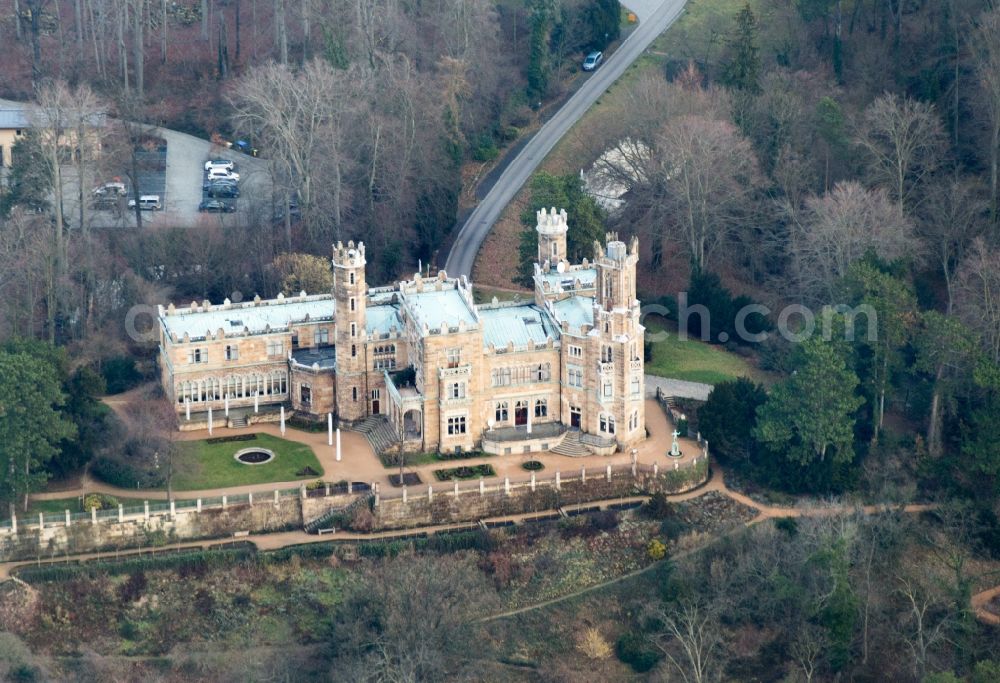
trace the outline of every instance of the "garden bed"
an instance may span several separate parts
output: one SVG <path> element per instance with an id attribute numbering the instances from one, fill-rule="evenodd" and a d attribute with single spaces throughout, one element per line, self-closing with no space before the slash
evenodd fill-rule
<path id="1" fill-rule="evenodd" d="M 312 449 L 308 446 L 258 432 L 254 447 L 273 452 L 276 457 L 271 461 L 249 467 L 236 460 L 233 456 L 242 449 L 239 443 L 212 443 L 207 440 L 177 442 L 173 465 L 173 488 L 180 491 L 205 489 L 288 481 L 311 478 L 322 475 L 323 470 Z"/>
<path id="2" fill-rule="evenodd" d="M 531 460 L 525 462 L 520 465 L 524 470 L 531 471 L 540 471 L 544 469 L 544 465 L 542 462 L 535 460 Z"/>
<path id="3" fill-rule="evenodd" d="M 420 477 L 416 472 L 409 472 L 401 474 L 403 475 L 395 474 L 389 475 L 390 484 L 395 487 L 410 486 L 417 485 L 423 482 Z"/>
<path id="4" fill-rule="evenodd" d="M 440 481 L 477 479 L 481 477 L 491 477 L 496 475 L 494 468 L 488 464 L 482 464 L 471 466 L 465 466 L 443 469 L 434 470 L 435 477 Z"/>

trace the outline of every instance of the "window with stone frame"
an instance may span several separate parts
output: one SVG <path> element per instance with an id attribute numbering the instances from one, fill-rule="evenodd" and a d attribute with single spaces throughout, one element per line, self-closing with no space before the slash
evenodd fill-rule
<path id="1" fill-rule="evenodd" d="M 509 403 L 506 401 L 502 401 L 495 404 L 495 422 L 499 424 L 506 423 L 509 419 Z"/>
<path id="2" fill-rule="evenodd" d="M 460 365 L 461 359 L 461 348 L 449 348 L 447 351 L 447 368 L 456 368 Z"/>
<path id="3" fill-rule="evenodd" d="M 227 345 L 225 348 L 225 358 L 227 361 L 238 360 L 239 358 L 239 353 L 237 345 Z"/>
<path id="4" fill-rule="evenodd" d="M 465 415 L 455 416 L 447 418 L 447 433 L 450 435 L 454 435 L 465 434 L 467 430 L 467 419 Z"/>
<path id="5" fill-rule="evenodd" d="M 536 399 L 534 406 L 534 416 L 537 418 L 547 417 L 548 413 L 547 399 Z"/>
<path id="6" fill-rule="evenodd" d="M 318 328 L 314 330 L 314 346 L 323 346 L 329 344 L 329 328 Z"/>
<path id="7" fill-rule="evenodd" d="M 267 355 L 270 357 L 280 357 L 284 355 L 284 350 L 283 341 L 279 340 L 269 340 L 267 343 Z"/>
<path id="8" fill-rule="evenodd" d="M 568 374 L 568 385 L 572 387 L 583 387 L 583 368 L 579 366 L 569 365 L 567 370 Z"/>
<path id="9" fill-rule="evenodd" d="M 613 416 L 608 414 L 600 414 L 600 431 L 604 433 L 615 434 L 615 421 Z"/>
<path id="10" fill-rule="evenodd" d="M 447 396 L 450 399 L 460 399 L 465 398 L 466 395 L 465 382 L 453 382 L 449 384 Z"/>

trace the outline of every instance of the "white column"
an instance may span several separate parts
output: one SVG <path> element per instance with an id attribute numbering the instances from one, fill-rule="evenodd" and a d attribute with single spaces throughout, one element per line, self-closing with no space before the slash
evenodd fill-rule
<path id="1" fill-rule="evenodd" d="M 329 497 L 330 493 L 330 486 L 328 483 L 324 485 L 324 497 Z"/>
<path id="2" fill-rule="evenodd" d="M 459 492 L 459 484 L 457 478 L 454 482 L 454 496 L 458 498 Z"/>
<path id="3" fill-rule="evenodd" d="M 170 515 L 171 519 L 174 519 L 176 515 L 176 505 L 174 500 L 170 500 Z"/>
<path id="4" fill-rule="evenodd" d="M 659 464 L 655 463 L 653 465 L 653 474 L 654 476 L 658 476 L 658 465 Z"/>
<path id="5" fill-rule="evenodd" d="M 285 425 L 285 412 L 283 404 L 280 408 L 280 432 L 283 436 L 286 430 Z"/>
<path id="6" fill-rule="evenodd" d="M 123 504 L 119 504 L 118 509 L 118 520 L 120 524 L 124 521 Z"/>
<path id="7" fill-rule="evenodd" d="M 336 461 L 340 462 L 342 458 L 341 437 L 340 428 L 338 427 L 336 431 Z"/>
<path id="8" fill-rule="evenodd" d="M 504 486 L 505 490 L 505 494 L 509 496 L 510 494 L 510 482 L 509 477 L 505 477 Z"/>
<path id="9" fill-rule="evenodd" d="M 585 466 L 581 466 L 581 483 L 585 483 L 586 479 L 586 471 Z"/>
<path id="10" fill-rule="evenodd" d="M 482 476 L 479 480 L 479 486 L 480 494 L 483 495 L 485 494 L 485 485 Z"/>
<path id="11" fill-rule="evenodd" d="M 428 489 L 428 502 L 431 502 L 433 499 L 433 486 L 429 484 Z"/>
<path id="12" fill-rule="evenodd" d="M 222 508 L 224 511 L 227 507 L 227 495 L 223 495 L 222 498 Z"/>
<path id="13" fill-rule="evenodd" d="M 97 524 L 97 507 L 95 506 L 91 508 L 91 521 L 93 527 Z"/>
<path id="14" fill-rule="evenodd" d="M 39 513 L 39 528 L 40 530 L 44 529 L 44 513 Z"/>
<path id="15" fill-rule="evenodd" d="M 408 499 L 408 491 L 406 486 L 403 486 L 402 493 L 402 497 L 403 503 L 406 503 Z"/>
<path id="16" fill-rule="evenodd" d="M 609 463 L 606 468 L 606 475 L 607 481 L 611 482 L 612 476 L 612 467 Z"/>
<path id="17" fill-rule="evenodd" d="M 255 390 L 254 395 L 254 412 L 256 415 L 259 411 L 259 392 Z"/>
<path id="18" fill-rule="evenodd" d="M 679 468 L 679 464 L 678 462 L 674 462 L 674 470 L 678 470 Z"/>
<path id="19" fill-rule="evenodd" d="M 275 489 L 273 493 L 273 502 L 275 507 L 279 507 L 280 503 L 279 490 Z"/>
<path id="20" fill-rule="evenodd" d="M 347 493 L 352 495 L 353 491 L 353 484 L 349 479 L 347 482 Z"/>
<path id="21" fill-rule="evenodd" d="M 534 492 L 536 491 L 536 476 L 535 471 L 531 473 L 530 485 L 531 491 Z"/>
<path id="22" fill-rule="evenodd" d="M 212 435 L 213 429 L 213 418 L 212 409 L 210 406 L 208 409 L 208 429 L 209 435 Z"/>
<path id="23" fill-rule="evenodd" d="M 561 488 L 560 473 L 558 470 L 555 474 L 555 487 L 557 491 Z"/>
<path id="24" fill-rule="evenodd" d="M 532 432 L 533 406 L 531 401 L 529 399 L 526 428 L 527 433 L 529 436 Z"/>
<path id="25" fill-rule="evenodd" d="M 17 519 L 16 515 L 12 515 L 11 521 L 11 525 L 12 533 L 17 536 Z"/>
<path id="26" fill-rule="evenodd" d="M 145 520 L 149 520 L 150 516 L 149 501 L 145 499 L 144 504 L 144 518 Z"/>
<path id="27" fill-rule="evenodd" d="M 332 413 L 328 413 L 328 446 L 333 446 L 333 438 Z"/>
<path id="28" fill-rule="evenodd" d="M 67 510 L 69 509 L 65 510 L 65 523 L 67 528 L 71 526 L 71 514 L 69 510 Z"/>
<path id="29" fill-rule="evenodd" d="M 186 420 L 190 422 L 190 399 L 186 397 L 185 402 L 185 406 Z"/>
<path id="30" fill-rule="evenodd" d="M 248 503 L 251 507 L 253 504 L 253 496 L 252 492 L 249 492 L 248 495 Z"/>
<path id="31" fill-rule="evenodd" d="M 225 395 L 224 393 L 224 406 L 225 416 L 228 417 L 229 415 L 229 397 L 227 392 Z"/>
<path id="32" fill-rule="evenodd" d="M 202 511 L 202 499 L 198 498 L 196 502 L 196 510 L 199 515 Z"/>

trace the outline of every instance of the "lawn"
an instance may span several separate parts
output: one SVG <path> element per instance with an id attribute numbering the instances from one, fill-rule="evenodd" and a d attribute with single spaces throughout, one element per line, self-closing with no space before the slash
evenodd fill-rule
<path id="1" fill-rule="evenodd" d="M 648 315 L 643 322 L 647 329 L 646 334 L 647 340 L 652 335 L 659 332 L 665 332 L 667 336 L 662 340 L 653 342 L 652 359 L 644 365 L 647 374 L 709 384 L 714 384 L 744 376 L 760 381 L 767 380 L 766 374 L 754 367 L 745 359 L 718 346 L 690 338 L 682 341 L 678 337 L 675 324 Z"/>
<path id="2" fill-rule="evenodd" d="M 238 486 L 297 480 L 314 480 L 323 474 L 323 470 L 312 449 L 308 446 L 265 434 L 257 434 L 256 440 L 215 443 L 211 444 L 204 441 L 190 441 L 177 443 L 178 452 L 174 460 L 173 489 L 178 490 L 192 490 Z M 246 465 L 235 460 L 233 456 L 237 451 L 258 446 L 273 451 L 276 456 L 271 462 L 257 465 Z M 311 468 L 314 474 L 298 474 L 306 468 Z"/>

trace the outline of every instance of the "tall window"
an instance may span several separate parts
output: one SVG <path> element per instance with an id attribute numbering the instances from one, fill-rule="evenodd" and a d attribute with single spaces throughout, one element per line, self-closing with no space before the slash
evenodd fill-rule
<path id="1" fill-rule="evenodd" d="M 352 312 L 356 310 L 356 301 L 354 297 L 350 298 L 350 311 L 353 311 Z"/>
<path id="2" fill-rule="evenodd" d="M 447 397 L 451 399 L 458 399 L 465 398 L 466 393 L 465 388 L 465 382 L 454 382 L 449 385 L 447 392 Z"/>
<path id="3" fill-rule="evenodd" d="M 583 387 L 583 372 L 582 367 L 570 365 L 568 368 L 568 384 L 572 387 Z"/>
<path id="4" fill-rule="evenodd" d="M 230 361 L 234 360 L 238 360 L 239 356 L 238 347 L 234 345 L 227 345 L 225 348 L 225 359 Z"/>
<path id="5" fill-rule="evenodd" d="M 272 340 L 267 342 L 267 355 L 271 357 L 279 357 L 284 355 L 283 347 L 283 342 L 279 340 L 277 341 Z"/>
<path id="6" fill-rule="evenodd" d="M 356 336 L 357 329 L 356 328 L 356 323 L 351 322 L 350 327 L 350 335 L 352 338 Z"/>
<path id="7" fill-rule="evenodd" d="M 539 399 L 535 401 L 534 412 L 534 417 L 547 417 L 547 400 L 543 399 Z"/>
<path id="8" fill-rule="evenodd" d="M 447 421 L 447 431 L 449 435 L 465 434 L 467 429 L 466 420 L 466 416 L 462 415 L 462 416 L 449 417 Z"/>
<path id="9" fill-rule="evenodd" d="M 573 358 L 582 358 L 583 354 L 583 350 L 581 346 L 569 345 L 568 350 L 569 356 Z"/>
<path id="10" fill-rule="evenodd" d="M 188 361 L 193 364 L 204 363 L 208 362 L 208 358 L 207 349 L 200 349 L 196 348 L 189 351 Z"/>
<path id="11" fill-rule="evenodd" d="M 602 363 L 608 363 L 612 362 L 613 358 L 613 351 L 611 345 L 607 345 L 602 348 Z"/>
<path id="12" fill-rule="evenodd" d="M 600 419 L 600 431 L 604 433 L 613 434 L 615 433 L 615 423 L 613 415 L 601 414 Z"/>
<path id="13" fill-rule="evenodd" d="M 352 272 L 349 275 L 349 284 L 354 285 L 355 283 L 355 274 L 356 273 Z"/>
<path id="14" fill-rule="evenodd" d="M 356 345 L 352 344 L 351 347 L 351 355 L 352 357 L 356 357 L 357 353 L 357 349 Z"/>
<path id="15" fill-rule="evenodd" d="M 631 394 L 634 396 L 640 394 L 640 380 L 638 376 L 634 376 L 631 380 Z"/>
<path id="16" fill-rule="evenodd" d="M 499 424 L 507 422 L 509 418 L 509 403 L 506 401 L 495 403 L 495 422 Z"/>
<path id="17" fill-rule="evenodd" d="M 451 348 L 447 350 L 447 362 L 449 368 L 456 368 L 459 366 L 461 358 L 461 348 Z"/>
<path id="18" fill-rule="evenodd" d="M 311 405 L 311 389 L 310 385 L 306 384 L 302 384 L 300 388 L 300 393 L 301 401 L 303 405 Z"/>
<path id="19" fill-rule="evenodd" d="M 329 332 L 328 328 L 318 328 L 314 330 L 314 345 L 316 346 L 327 345 L 329 342 Z"/>
<path id="20" fill-rule="evenodd" d="M 352 387 L 352 400 L 356 402 L 358 399 L 358 392 L 357 387 Z"/>
<path id="21" fill-rule="evenodd" d="M 603 386 L 603 396 L 607 398 L 613 397 L 613 386 L 611 382 L 605 382 Z"/>

